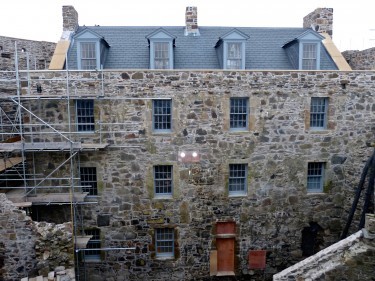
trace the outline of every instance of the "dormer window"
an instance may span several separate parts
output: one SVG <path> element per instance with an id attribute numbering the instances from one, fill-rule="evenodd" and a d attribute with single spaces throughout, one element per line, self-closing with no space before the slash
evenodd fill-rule
<path id="1" fill-rule="evenodd" d="M 220 64 L 223 69 L 245 69 L 245 54 L 246 40 L 250 37 L 236 29 L 234 29 L 223 36 L 219 38 L 219 40 L 216 44 L 215 48 L 216 48 L 219 61 Z"/>
<path id="2" fill-rule="evenodd" d="M 318 44 L 314 43 L 302 43 L 302 70 L 311 70 L 318 69 L 317 58 L 318 57 L 317 54 Z"/>
<path id="3" fill-rule="evenodd" d="M 146 37 L 148 39 L 150 48 L 150 69 L 173 69 L 174 61 L 173 48 L 175 37 L 163 29 L 161 28 L 152 33 Z"/>
<path id="4" fill-rule="evenodd" d="M 301 70 L 319 70 L 321 67 L 320 62 L 321 46 L 321 42 L 324 37 L 316 32 L 312 30 L 307 30 L 299 36 L 286 43 L 282 47 L 284 48 L 293 68 Z"/>
<path id="5" fill-rule="evenodd" d="M 82 30 L 82 31 L 75 35 L 75 39 L 77 46 L 77 68 L 83 70 L 90 70 L 99 69 L 103 68 L 108 50 L 109 46 L 102 36 L 91 29 L 87 28 Z"/>
<path id="6" fill-rule="evenodd" d="M 80 49 L 81 69 L 87 70 L 89 69 L 93 69 L 97 68 L 96 42 L 81 42 L 80 45 Z"/>
<path id="7" fill-rule="evenodd" d="M 242 65 L 243 59 L 243 42 L 228 42 L 227 45 L 227 54 L 226 65 L 226 69 L 245 69 Z"/>
<path id="8" fill-rule="evenodd" d="M 170 43 L 168 42 L 153 42 L 154 56 L 154 69 L 170 69 L 171 62 L 170 51 L 169 52 L 170 47 Z"/>

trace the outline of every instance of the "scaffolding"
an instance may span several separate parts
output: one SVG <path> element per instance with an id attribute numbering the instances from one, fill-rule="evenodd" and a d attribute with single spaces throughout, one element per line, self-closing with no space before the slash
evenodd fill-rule
<path id="1" fill-rule="evenodd" d="M 13 201 L 16 206 L 23 208 L 28 208 L 33 206 L 70 205 L 74 239 L 73 249 L 75 254 L 76 272 L 79 281 L 79 264 L 78 253 L 83 252 L 91 236 L 85 235 L 83 225 L 82 206 L 97 203 L 88 197 L 89 192 L 82 192 L 83 187 L 80 183 L 80 156 L 82 152 L 103 150 L 113 148 L 139 147 L 113 144 L 108 143 L 105 136 L 120 132 L 133 133 L 137 131 L 122 128 L 128 123 L 105 123 L 99 118 L 95 123 L 94 137 L 87 138 L 84 133 L 77 130 L 77 125 L 94 125 L 92 124 L 78 123 L 72 110 L 75 100 L 92 99 L 99 102 L 103 100 L 114 99 L 139 100 L 143 98 L 119 97 L 113 97 L 104 95 L 104 76 L 103 71 L 98 71 L 94 77 L 77 78 L 73 71 L 67 69 L 60 71 L 38 71 L 39 75 L 29 69 L 29 62 L 26 70 L 19 70 L 18 63 L 17 43 L 15 43 L 15 71 L 0 71 L 0 192 L 5 192 L 9 200 Z M 64 103 L 65 111 L 61 118 L 50 118 L 46 112 L 41 112 L 40 103 L 47 103 L 55 100 L 59 106 Z M 46 172 L 40 169 L 38 159 L 51 154 L 63 159 L 59 164 L 54 165 Z M 90 92 L 77 90 L 76 83 L 85 83 L 89 85 Z M 48 85 L 50 90 L 46 94 L 43 90 L 44 85 Z M 49 78 L 48 73 L 59 73 Z M 85 275 L 82 280 L 87 280 Z M 112 249 L 103 248 L 107 251 Z"/>

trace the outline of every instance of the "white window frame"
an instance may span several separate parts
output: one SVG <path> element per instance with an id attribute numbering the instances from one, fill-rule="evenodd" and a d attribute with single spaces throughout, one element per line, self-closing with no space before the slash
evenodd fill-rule
<path id="1" fill-rule="evenodd" d="M 245 40 L 224 40 L 224 44 L 223 63 L 224 69 L 231 69 L 235 70 L 237 69 L 242 70 L 240 69 L 245 69 Z M 241 48 L 241 67 L 239 68 L 230 68 L 228 65 L 229 44 L 240 44 Z"/>
<path id="2" fill-rule="evenodd" d="M 173 39 L 150 39 L 150 69 L 172 69 L 174 68 L 173 49 Z M 168 54 L 169 64 L 168 68 L 156 68 L 155 59 L 155 45 L 159 43 L 164 43 L 168 44 Z"/>
<path id="3" fill-rule="evenodd" d="M 322 193 L 323 191 L 324 182 L 325 170 L 325 163 L 323 162 L 310 162 L 308 163 L 307 172 L 307 185 L 306 183 L 308 193 Z M 318 188 L 314 187 L 318 185 Z"/>
<path id="4" fill-rule="evenodd" d="M 170 259 L 174 258 L 174 253 L 175 249 L 174 245 L 175 241 L 174 228 L 155 228 L 155 248 L 156 258 L 163 259 Z M 164 249 L 166 248 L 171 248 L 171 251 L 159 252 L 159 249 Z M 165 235 L 172 236 L 170 237 L 165 237 Z"/>
<path id="5" fill-rule="evenodd" d="M 247 195 L 247 184 L 248 168 L 248 164 L 244 163 L 230 163 L 229 166 L 228 187 L 228 193 L 230 197 L 239 196 L 243 196 Z M 231 190 L 233 186 L 237 189 L 235 190 Z M 240 186 L 240 188 L 237 187 Z"/>
<path id="6" fill-rule="evenodd" d="M 229 123 L 230 131 L 244 131 L 248 130 L 249 118 L 249 98 L 247 97 L 231 97 L 229 101 Z M 245 122 L 246 122 L 245 126 L 239 127 L 233 127 L 232 122 L 232 117 L 239 115 L 246 115 L 245 118 L 246 118 Z M 232 107 L 232 101 L 234 101 L 237 100 L 237 101 L 241 100 L 246 102 L 246 112 L 232 112 L 232 110 L 236 111 L 235 108 Z"/>
<path id="7" fill-rule="evenodd" d="M 172 132 L 172 121 L 173 107 L 172 100 L 168 99 L 153 99 L 152 102 L 152 128 L 153 132 L 158 133 L 168 133 Z M 163 112 L 156 112 L 156 103 L 160 101 L 161 102 L 168 102 L 169 104 L 169 113 Z M 163 126 L 169 124 L 169 128 L 157 128 L 156 124 L 160 124 Z"/>
<path id="8" fill-rule="evenodd" d="M 101 69 L 100 62 L 100 44 L 99 40 L 95 40 L 91 39 L 92 40 L 86 39 L 77 39 L 77 65 L 79 70 L 88 70 Z M 91 68 L 83 69 L 82 66 L 82 59 L 83 61 L 82 54 L 82 44 L 86 44 L 84 43 L 90 43 L 95 44 L 95 54 L 96 64 L 95 68 Z"/>
<path id="9" fill-rule="evenodd" d="M 320 68 L 320 53 L 321 45 L 319 40 L 318 42 L 315 40 L 300 40 L 299 45 L 299 70 L 319 70 Z M 312 59 L 310 58 L 304 58 L 304 47 L 308 45 L 315 45 L 316 52 L 315 57 L 316 62 L 315 64 L 315 68 L 304 69 L 303 66 L 303 61 L 307 59 Z"/>
<path id="10" fill-rule="evenodd" d="M 328 106 L 329 102 L 327 97 L 312 97 L 310 101 L 310 129 L 313 130 L 326 130 L 327 128 L 328 112 Z M 315 104 L 314 100 L 315 101 L 319 101 L 320 105 Z M 318 108 L 322 106 L 324 106 L 324 110 L 322 110 Z M 322 123 L 321 125 L 317 125 L 317 123 Z"/>
<path id="11" fill-rule="evenodd" d="M 76 100 L 75 102 L 77 131 L 83 133 L 91 133 L 95 132 L 95 101 L 91 99 L 87 100 L 86 99 L 82 99 L 80 100 Z M 79 103 L 84 102 L 89 100 L 92 104 L 92 113 L 88 111 L 87 113 L 88 109 L 83 109 L 81 106 L 79 109 Z M 92 119 L 92 122 L 81 122 L 81 119 Z M 83 110 L 86 112 L 83 114 L 79 113 Z"/>
<path id="12" fill-rule="evenodd" d="M 173 165 L 156 165 L 153 167 L 154 183 L 154 197 L 157 198 L 172 198 L 174 185 L 173 187 Z M 161 192 L 157 190 L 159 189 L 167 189 L 165 188 L 170 188 L 170 192 Z M 170 176 L 166 177 L 167 174 L 170 174 Z"/>

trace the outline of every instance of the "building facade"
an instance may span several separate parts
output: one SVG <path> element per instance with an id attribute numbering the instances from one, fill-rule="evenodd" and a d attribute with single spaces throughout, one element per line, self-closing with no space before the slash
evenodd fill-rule
<path id="1" fill-rule="evenodd" d="M 64 22 L 72 23 L 57 47 L 65 48 L 68 60 L 62 63 L 57 51 L 49 68 L 65 67 L 61 70 L 1 72 L 4 85 L 2 111 L 12 122 L 3 124 L 3 142 L 0 147 L 5 159 L 2 186 L 13 201 L 29 209 L 34 220 L 61 222 L 72 220 L 77 238 L 88 237 L 87 245 L 75 248 L 75 261 L 78 280 L 220 280 L 234 278 L 238 280 L 271 280 L 272 275 L 338 241 L 347 219 L 363 166 L 373 150 L 369 144 L 373 143 L 375 130 L 374 75 L 372 71 L 344 71 L 323 42 L 323 36 L 308 28 L 287 30 L 288 40 L 277 46 L 279 54 L 272 57 L 270 62 L 259 60 L 259 69 L 250 69 L 255 62 L 246 42 L 263 30 L 221 28 L 208 41 L 212 51 L 190 48 L 196 52 L 200 50 L 208 60 L 215 58 L 215 66 L 205 71 L 200 61 L 195 70 L 177 67 L 186 57 L 188 49 L 180 46 L 194 40 L 204 41 L 205 28 L 198 28 L 194 16 L 196 9 L 187 9 L 187 21 L 194 24 L 185 28 L 147 28 L 141 33 L 146 45 L 137 49 L 144 57 L 133 54 L 122 62 L 130 65 L 138 61 L 147 65 L 111 70 L 111 59 L 117 48 L 108 36 L 102 36 L 100 29 L 112 32 L 113 28 L 98 27 L 78 28 L 78 17 L 71 7 L 64 7 L 64 13 L 75 17 L 65 17 Z M 18 174 L 6 174 L 19 157 Z M 272 70 L 264 70 L 274 60 L 281 64 Z M 360 209 L 355 216 L 355 221 L 359 221 Z M 130 33 L 131 29 L 118 29 Z"/>

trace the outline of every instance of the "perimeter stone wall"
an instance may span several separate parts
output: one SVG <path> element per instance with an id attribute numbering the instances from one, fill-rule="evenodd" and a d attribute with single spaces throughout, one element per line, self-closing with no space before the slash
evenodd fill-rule
<path id="1" fill-rule="evenodd" d="M 346 59 L 353 70 L 370 70 L 375 69 L 375 48 L 371 48 L 364 50 L 360 51 L 356 50 L 349 50 L 342 53 L 345 58 Z"/>
<path id="2" fill-rule="evenodd" d="M 217 221 L 235 221 L 235 272 L 238 279 L 270 280 L 274 274 L 304 258 L 301 251 L 302 230 L 313 221 L 322 228 L 321 240 L 314 246 L 317 251 L 337 242 L 346 221 L 363 166 L 373 149 L 367 145 L 373 142 L 375 130 L 375 72 L 277 71 L 114 71 L 94 72 L 70 72 L 67 90 L 66 72 L 33 72 L 27 87 L 22 87 L 22 95 L 36 98 L 36 84 L 40 83 L 43 89 L 42 95 L 60 97 L 55 99 L 29 101 L 26 106 L 39 116 L 64 131 L 69 119 L 67 113 L 70 108 L 71 122 L 75 122 L 74 101 L 61 100 L 60 96 L 69 94 L 81 98 L 95 98 L 96 133 L 75 133 L 70 137 L 85 144 L 102 142 L 109 144 L 109 148 L 80 152 L 80 166 L 96 167 L 99 197 L 91 198 L 99 203 L 85 206 L 83 211 L 84 229 L 100 228 L 101 246 L 124 249 L 101 253 L 101 262 L 86 262 L 86 271 L 91 280 L 116 279 L 147 280 L 210 280 L 210 252 L 216 249 L 215 225 Z M 173 130 L 169 133 L 156 134 L 152 129 L 152 99 L 172 98 Z M 239 133 L 229 129 L 230 97 L 249 97 L 249 127 Z M 154 195 L 153 165 L 173 165 L 173 196 L 169 199 L 156 199 Z M 155 228 L 174 227 L 175 239 L 175 258 L 167 260 L 155 258 Z M 232 197 L 228 195 L 229 164 L 243 163 L 248 165 L 247 192 L 245 196 Z M 309 128 L 311 97 L 328 97 L 327 130 L 315 131 Z M 314 161 L 326 163 L 323 193 L 308 193 L 306 189 L 307 164 Z M 67 153 L 58 152 L 36 152 L 37 173 L 48 173 L 69 157 Z M 247 260 L 249 250 L 267 249 L 266 271 L 249 269 Z M 178 158 L 179 151 L 198 151 L 201 160 L 197 163 L 182 163 Z M 45 126 L 35 126 L 34 131 L 44 133 L 33 138 L 39 141 L 61 140 L 60 136 L 47 134 L 50 130 Z M 55 177 L 69 174 L 69 165 L 65 164 Z M 31 115 L 28 123 L 38 123 Z M 25 72 L 21 79 L 28 79 Z"/>
<path id="3" fill-rule="evenodd" d="M 20 70 L 24 70 L 27 69 L 27 57 L 28 61 L 29 69 L 33 70 L 37 70 L 48 69 L 48 67 L 55 49 L 56 43 L 43 41 L 39 41 L 27 40 L 23 39 L 0 36 L 0 71 L 15 71 L 15 41 L 17 44 L 17 48 L 19 67 Z"/>

